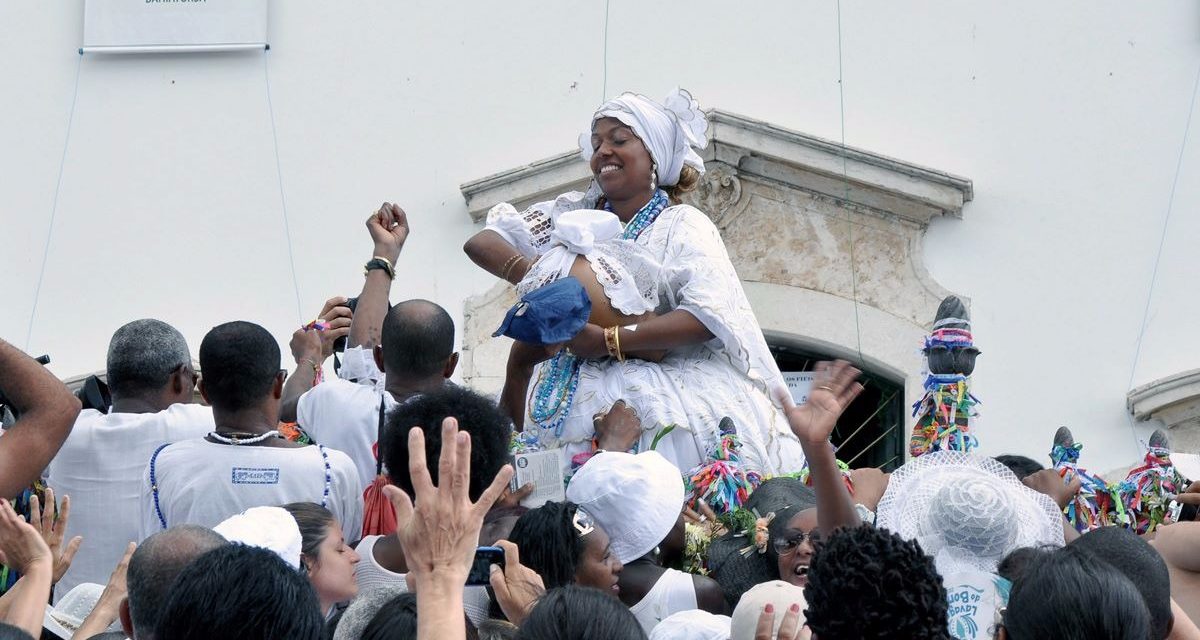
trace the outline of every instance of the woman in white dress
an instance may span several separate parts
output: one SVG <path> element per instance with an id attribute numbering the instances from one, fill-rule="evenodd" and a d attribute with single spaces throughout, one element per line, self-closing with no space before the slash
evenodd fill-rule
<path id="1" fill-rule="evenodd" d="M 517 285 L 521 295 L 567 274 L 578 276 L 594 302 L 588 325 L 561 351 L 532 370 L 522 409 L 524 431 L 545 447 L 564 449 L 564 462 L 596 447 L 594 421 L 621 399 L 635 411 L 644 431 L 637 446 L 644 451 L 660 436 L 656 450 L 685 471 L 703 462 L 720 440 L 719 421 L 728 415 L 737 424 L 745 467 L 772 474 L 799 471 L 804 455 L 782 412 L 792 401 L 717 230 L 706 214 L 677 200 L 680 194 L 695 188 L 705 167 L 696 150 L 706 146 L 706 117 L 688 93 L 677 89 L 661 104 L 629 92 L 601 105 L 579 143 L 595 177 L 587 193 L 571 192 L 519 212 L 504 202 L 490 210 L 486 228 L 466 243 L 465 252 L 482 268 Z M 509 364 L 510 377 L 519 378 L 524 362 L 516 362 L 519 343 Z"/>

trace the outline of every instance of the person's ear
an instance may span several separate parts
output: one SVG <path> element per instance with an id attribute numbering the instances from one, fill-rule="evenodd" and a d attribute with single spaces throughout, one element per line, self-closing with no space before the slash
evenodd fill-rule
<path id="1" fill-rule="evenodd" d="M 187 383 L 191 383 L 191 377 L 187 365 L 180 365 L 171 373 L 170 380 L 170 390 L 172 394 L 178 396 L 183 394 L 187 387 Z"/>
<path id="2" fill-rule="evenodd" d="M 386 373 L 386 369 L 383 354 L 383 349 L 382 345 L 375 345 L 373 348 L 373 355 L 376 365 L 380 371 Z"/>
<path id="3" fill-rule="evenodd" d="M 997 629 L 995 635 L 995 640 L 1007 640 L 1007 633 L 1005 627 L 1002 625 L 997 625 Z"/>
<path id="4" fill-rule="evenodd" d="M 272 389 L 272 397 L 277 400 L 282 398 L 282 393 L 287 376 L 287 370 L 280 370 L 275 379 Z"/>
<path id="5" fill-rule="evenodd" d="M 443 373 L 443 377 L 447 379 L 451 378 L 459 362 L 459 352 L 454 352 L 447 360 Z"/>
<path id="6" fill-rule="evenodd" d="M 206 387 L 204 378 L 202 378 L 198 381 L 197 388 L 201 395 L 203 399 L 205 404 L 211 406 L 211 402 L 208 395 L 206 391 Z"/>
<path id="7" fill-rule="evenodd" d="M 128 638 L 135 638 L 129 605 L 128 597 L 124 597 L 119 606 L 119 617 L 123 631 Z"/>

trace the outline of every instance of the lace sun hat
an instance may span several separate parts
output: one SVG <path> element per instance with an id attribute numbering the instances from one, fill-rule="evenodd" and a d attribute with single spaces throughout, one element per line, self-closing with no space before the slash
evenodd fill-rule
<path id="1" fill-rule="evenodd" d="M 959 451 L 944 451 L 926 454 L 909 462 L 894 472 L 877 511 L 877 526 L 918 542 L 926 553 L 934 557 L 938 570 L 943 576 L 966 570 L 994 572 L 999 561 L 1014 549 L 1025 547 L 1062 546 L 1063 542 L 1062 512 L 1048 497 L 1023 485 L 1009 469 L 990 457 Z"/>

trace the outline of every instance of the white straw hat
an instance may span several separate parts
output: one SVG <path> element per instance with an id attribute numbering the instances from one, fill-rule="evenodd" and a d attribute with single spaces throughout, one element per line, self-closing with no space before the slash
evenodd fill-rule
<path id="1" fill-rule="evenodd" d="M 43 620 L 43 627 L 58 637 L 66 640 L 70 640 L 96 605 L 106 586 L 94 583 L 80 583 L 67 592 L 58 602 L 56 606 L 47 605 Z M 109 626 L 108 630 L 120 630 L 119 621 Z"/>
<path id="2" fill-rule="evenodd" d="M 646 555 L 664 540 L 679 519 L 684 502 L 685 491 L 680 471 L 660 454 L 649 451 L 634 455 L 621 452 L 605 452 L 595 455 L 573 476 L 566 490 L 566 499 L 579 505 L 594 518 L 609 536 L 612 551 L 623 564 Z"/>
<path id="3" fill-rule="evenodd" d="M 1012 550 L 1022 547 L 1059 546 L 1063 544 L 1062 512 L 1048 497 L 1024 486 L 1008 468 L 990 457 L 959 451 L 945 451 L 926 454 L 909 462 L 895 471 L 877 509 L 877 526 L 894 531 L 906 539 L 916 540 L 927 554 L 932 555 L 941 575 L 970 570 L 994 572 L 999 561 Z"/>

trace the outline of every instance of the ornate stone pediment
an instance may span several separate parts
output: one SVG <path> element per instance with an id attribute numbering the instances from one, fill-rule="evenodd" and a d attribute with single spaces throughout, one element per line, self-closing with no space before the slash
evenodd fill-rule
<path id="1" fill-rule="evenodd" d="M 1200 369 L 1193 369 L 1162 378 L 1130 390 L 1127 395 L 1127 408 L 1137 421 L 1158 420 L 1172 432 L 1172 445 L 1175 450 L 1200 451 Z"/>
<path id="2" fill-rule="evenodd" d="M 922 259 L 922 238 L 930 220 L 936 216 L 961 217 L 963 205 L 974 197 L 970 180 L 718 110 L 710 112 L 709 145 L 704 151 L 707 171 L 698 189 L 686 195 L 684 200 L 706 212 L 717 225 L 767 336 L 835 355 L 857 358 L 880 374 L 904 383 L 910 403 L 920 396 L 922 363 L 919 348 L 941 299 L 950 293 L 929 277 Z M 480 221 L 491 206 L 504 200 L 519 208 L 566 191 L 585 189 L 591 178 L 590 171 L 576 150 L 462 185 L 472 219 Z M 509 286 L 503 284 L 467 302 L 463 373 L 468 382 L 483 389 L 500 387 L 508 344 L 489 336 L 515 298 Z"/>

